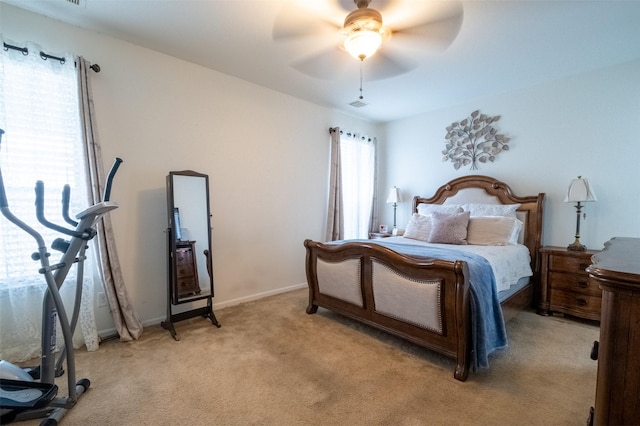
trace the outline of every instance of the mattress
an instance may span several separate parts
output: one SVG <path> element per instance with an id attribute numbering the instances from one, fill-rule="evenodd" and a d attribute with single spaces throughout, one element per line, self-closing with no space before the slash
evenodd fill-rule
<path id="1" fill-rule="evenodd" d="M 437 244 L 429 243 L 423 241 L 400 237 L 390 237 L 383 240 L 389 243 L 405 244 L 414 247 L 418 246 L 448 248 L 479 255 L 485 258 L 491 266 L 496 282 L 496 289 L 499 293 L 511 289 L 511 287 L 517 285 L 522 278 L 531 277 L 533 274 L 530 263 L 531 262 L 529 250 L 526 246 L 519 244 L 496 246 L 464 245 Z"/>

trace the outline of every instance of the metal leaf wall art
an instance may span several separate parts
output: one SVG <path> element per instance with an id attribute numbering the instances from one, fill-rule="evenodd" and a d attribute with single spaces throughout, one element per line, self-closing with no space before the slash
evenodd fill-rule
<path id="1" fill-rule="evenodd" d="M 509 150 L 508 142 L 510 138 L 498 133 L 493 124 L 499 120 L 500 116 L 488 116 L 476 110 L 468 117 L 458 122 L 454 122 L 446 128 L 447 132 L 445 139 L 446 148 L 442 151 L 444 161 L 451 161 L 456 170 L 463 166 L 471 165 L 471 170 L 478 170 L 478 163 L 493 162 L 500 152 Z"/>

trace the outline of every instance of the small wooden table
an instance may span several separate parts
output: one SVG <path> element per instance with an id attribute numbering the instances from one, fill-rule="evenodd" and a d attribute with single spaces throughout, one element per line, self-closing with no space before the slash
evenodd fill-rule
<path id="1" fill-rule="evenodd" d="M 538 314 L 549 315 L 554 312 L 558 312 L 582 318 L 593 320 L 600 320 L 601 312 L 601 297 L 602 291 L 597 284 L 589 281 L 586 269 L 592 262 L 592 256 L 600 252 L 595 250 L 575 251 L 569 250 L 565 247 L 544 246 L 540 251 L 542 259 L 541 278 L 541 293 L 538 308 Z"/>

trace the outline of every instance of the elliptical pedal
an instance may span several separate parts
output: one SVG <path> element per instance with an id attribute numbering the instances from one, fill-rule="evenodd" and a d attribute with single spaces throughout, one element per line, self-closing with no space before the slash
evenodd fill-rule
<path id="1" fill-rule="evenodd" d="M 58 386 L 54 384 L 28 381 L 5 379 L 0 379 L 0 404 L 1 416 L 0 423 L 4 424 L 12 422 L 19 413 L 26 410 L 32 410 L 45 407 L 50 404 L 56 396 L 58 391 Z"/>

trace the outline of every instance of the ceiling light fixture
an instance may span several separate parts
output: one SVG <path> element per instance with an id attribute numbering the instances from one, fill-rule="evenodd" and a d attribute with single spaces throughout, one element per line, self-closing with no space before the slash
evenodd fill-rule
<path id="1" fill-rule="evenodd" d="M 355 58 L 363 61 L 376 53 L 382 43 L 383 34 L 382 23 L 382 16 L 378 11 L 368 8 L 369 0 L 354 0 L 358 9 L 350 13 L 345 19 L 343 28 L 346 38 L 344 42 L 344 48 Z"/>

